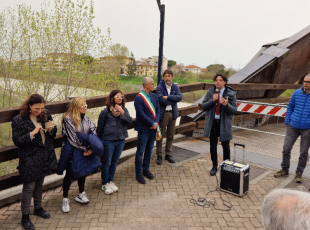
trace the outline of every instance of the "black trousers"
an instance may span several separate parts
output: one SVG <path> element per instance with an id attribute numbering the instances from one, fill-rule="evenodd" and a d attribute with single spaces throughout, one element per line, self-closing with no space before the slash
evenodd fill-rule
<path id="1" fill-rule="evenodd" d="M 63 197 L 66 198 L 68 197 L 68 194 L 70 186 L 72 182 L 72 171 L 71 166 L 72 168 L 72 164 L 70 161 L 67 163 L 66 170 L 66 174 L 63 181 Z M 78 182 L 79 192 L 80 193 L 82 193 L 84 191 L 85 181 L 86 176 L 84 176 L 77 179 Z"/>
<path id="2" fill-rule="evenodd" d="M 213 165 L 213 167 L 217 167 L 218 166 L 217 153 L 217 148 L 218 140 L 220 133 L 220 120 L 215 119 L 213 122 L 213 123 L 210 136 L 210 146 L 211 158 Z M 223 160 L 229 159 L 230 161 L 230 148 L 229 141 L 223 141 L 221 142 L 223 149 Z"/>

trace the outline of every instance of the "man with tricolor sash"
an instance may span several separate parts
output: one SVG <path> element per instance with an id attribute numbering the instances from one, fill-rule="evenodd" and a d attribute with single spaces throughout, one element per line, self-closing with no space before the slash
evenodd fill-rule
<path id="1" fill-rule="evenodd" d="M 146 182 L 143 176 L 149 179 L 154 179 L 154 176 L 150 173 L 149 168 L 151 156 L 156 136 L 157 135 L 159 139 L 161 135 L 159 126 L 160 110 L 157 95 L 152 92 L 154 88 L 154 80 L 150 77 L 144 77 L 142 82 L 143 86 L 143 91 L 136 96 L 134 103 L 136 114 L 135 130 L 138 131 L 137 149 L 135 159 L 135 165 L 136 179 L 140 184 L 145 184 Z"/>

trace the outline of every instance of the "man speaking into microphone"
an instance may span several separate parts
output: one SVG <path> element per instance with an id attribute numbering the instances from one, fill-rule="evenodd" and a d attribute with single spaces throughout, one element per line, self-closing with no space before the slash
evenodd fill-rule
<path id="1" fill-rule="evenodd" d="M 206 111 L 205 120 L 204 136 L 210 139 L 210 148 L 211 158 L 213 165 L 209 175 L 213 176 L 216 174 L 217 170 L 218 163 L 217 158 L 217 148 L 218 138 L 219 138 L 223 148 L 223 160 L 230 159 L 230 148 L 229 141 L 232 140 L 232 117 L 237 111 L 237 107 L 236 92 L 231 87 L 227 86 L 228 79 L 225 75 L 221 74 L 216 74 L 214 78 L 215 86 L 209 89 L 206 94 L 202 103 L 202 109 Z"/>

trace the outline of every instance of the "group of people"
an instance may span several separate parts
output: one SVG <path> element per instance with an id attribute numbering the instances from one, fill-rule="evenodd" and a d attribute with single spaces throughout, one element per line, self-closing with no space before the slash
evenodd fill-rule
<path id="1" fill-rule="evenodd" d="M 23 186 L 21 198 L 22 223 L 23 229 L 35 229 L 29 217 L 31 198 L 34 197 L 34 214 L 45 219 L 50 218 L 50 214 L 42 208 L 42 192 L 44 177 L 55 172 L 60 175 L 67 171 L 63 181 L 63 195 L 62 210 L 66 213 L 70 211 L 68 192 L 73 179 L 78 181 L 79 193 L 74 199 L 78 202 L 85 204 L 90 202 L 85 192 L 85 179 L 87 175 L 97 171 L 101 168 L 102 189 L 107 195 L 118 191 L 117 185 L 113 182 L 117 164 L 125 144 L 125 140 L 128 136 L 127 127 L 133 120 L 125 106 L 126 98 L 120 90 L 114 89 L 108 96 L 106 102 L 106 108 L 100 113 L 97 126 L 86 116 L 87 104 L 84 98 L 76 97 L 71 100 L 69 107 L 62 120 L 62 130 L 63 140 L 60 160 L 57 164 L 53 142 L 57 132 L 57 128 L 49 111 L 44 109 L 45 101 L 41 95 L 33 94 L 24 102 L 20 109 L 20 113 L 12 119 L 13 142 L 18 147 L 19 155 L 19 164 L 18 169 Z M 165 157 L 164 159 L 171 163 L 175 163 L 172 154 L 172 145 L 175 129 L 176 120 L 179 116 L 177 103 L 182 100 L 182 94 L 178 86 L 172 82 L 173 78 L 173 71 L 165 70 L 162 78 L 154 94 L 154 80 L 150 77 L 142 78 L 143 90 L 136 96 L 134 103 L 136 114 L 135 129 L 138 133 L 137 147 L 135 159 L 135 166 L 136 180 L 142 184 L 146 184 L 145 177 L 151 180 L 155 177 L 149 170 L 151 155 L 156 140 L 157 165 L 162 165 L 162 136 L 166 136 Z M 214 78 L 215 85 L 209 89 L 202 102 L 202 108 L 205 112 L 205 128 L 204 135 L 210 139 L 210 152 L 213 166 L 209 175 L 214 176 L 218 170 L 217 149 L 218 139 L 223 147 L 223 160 L 230 159 L 230 147 L 229 143 L 232 138 L 232 117 L 237 111 L 236 91 L 227 85 L 228 79 L 224 74 L 216 74 Z M 296 182 L 302 182 L 301 175 L 306 165 L 309 147 L 310 113 L 308 98 L 310 94 L 310 75 L 306 75 L 302 89 L 295 91 L 289 104 L 285 122 L 288 126 L 283 153 L 282 170 L 276 173 L 275 177 L 288 175 L 291 148 L 300 134 L 301 136 L 301 153 L 296 173 Z M 104 150 L 101 163 L 91 144 L 82 140 L 85 135 L 97 135 Z"/>
<path id="2" fill-rule="evenodd" d="M 85 191 L 85 182 L 86 176 L 101 169 L 102 189 L 107 195 L 118 191 L 118 186 L 113 182 L 117 165 L 125 144 L 125 140 L 128 136 L 127 127 L 133 120 L 125 106 L 126 98 L 120 90 L 116 89 L 111 91 L 105 103 L 106 107 L 99 115 L 97 127 L 85 114 L 87 110 L 87 104 L 85 99 L 81 97 L 76 97 L 72 99 L 62 119 L 62 132 L 63 140 L 60 159 L 57 163 L 53 142 L 57 132 L 57 128 L 50 113 L 45 107 L 45 100 L 40 94 L 33 94 L 24 102 L 20 109 L 20 113 L 12 119 L 12 136 L 14 144 L 18 147 L 19 155 L 19 164 L 18 168 L 21 182 L 23 185 L 21 198 L 22 224 L 23 228 L 28 230 L 35 229 L 29 217 L 32 196 L 34 200 L 34 214 L 45 219 L 50 218 L 50 214 L 42 208 L 42 198 L 43 184 L 45 176 L 54 173 L 61 175 L 66 171 L 63 181 L 63 196 L 62 209 L 65 214 L 70 211 L 68 194 L 72 181 L 77 180 L 80 193 L 74 198 L 78 203 L 87 204 L 89 200 Z M 144 176 L 150 179 L 155 178 L 149 170 L 150 160 L 155 140 L 157 144 L 157 163 L 162 165 L 162 136 L 167 132 L 166 154 L 165 159 L 171 163 L 175 163 L 172 156 L 172 143 L 175 125 L 178 114 L 177 102 L 182 101 L 182 95 L 177 85 L 172 83 L 173 75 L 172 71 L 166 70 L 156 92 L 152 93 L 154 89 L 154 80 L 150 77 L 144 77 L 143 82 L 143 91 L 136 96 L 134 104 L 136 111 L 135 129 L 138 133 L 138 141 L 135 162 L 136 179 L 140 183 L 145 184 Z M 90 140 L 90 135 L 95 135 L 100 138 L 101 145 L 104 150 L 100 161 L 94 146 Z"/>

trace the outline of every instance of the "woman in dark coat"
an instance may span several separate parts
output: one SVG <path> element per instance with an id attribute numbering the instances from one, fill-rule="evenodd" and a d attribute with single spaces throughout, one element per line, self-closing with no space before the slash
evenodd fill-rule
<path id="1" fill-rule="evenodd" d="M 46 176 L 53 173 L 57 170 L 57 163 L 53 141 L 57 133 L 57 129 L 53 122 L 48 122 L 53 120 L 53 119 L 49 111 L 44 109 L 45 101 L 41 95 L 37 94 L 33 94 L 27 99 L 21 107 L 19 115 L 15 116 L 12 121 L 13 142 L 18 147 L 19 157 L 19 164 L 18 168 L 21 182 L 23 186 L 21 198 L 22 223 L 23 229 L 35 229 L 29 218 L 31 199 L 33 196 L 34 200 L 34 214 L 45 219 L 50 218 L 50 214 L 42 208 L 42 189 L 45 175 Z M 47 123 L 50 127 L 45 127 Z"/>

